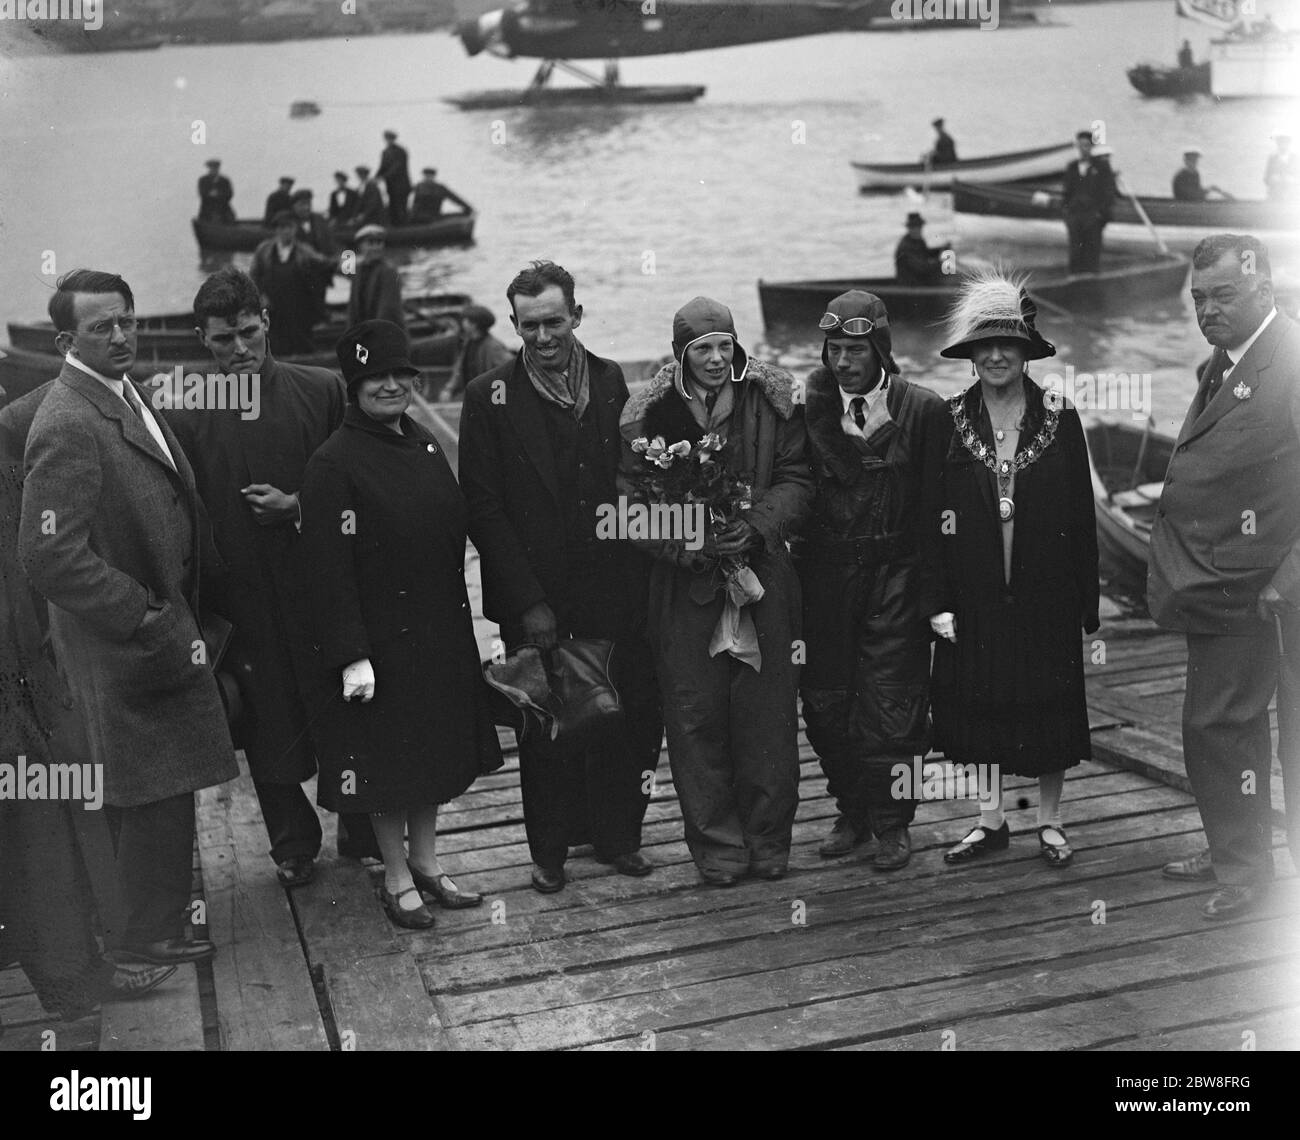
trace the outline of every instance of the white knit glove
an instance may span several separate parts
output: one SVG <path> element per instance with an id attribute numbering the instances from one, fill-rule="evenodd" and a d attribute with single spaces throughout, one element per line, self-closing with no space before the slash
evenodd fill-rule
<path id="1" fill-rule="evenodd" d="M 952 643 L 956 643 L 955 620 L 955 615 L 949 611 L 932 615 L 929 620 L 932 631 L 939 637 L 947 639 Z"/>
<path id="2" fill-rule="evenodd" d="M 346 666 L 343 671 L 343 699 L 347 701 L 358 696 L 362 702 L 368 702 L 373 698 L 375 690 L 375 676 L 369 659 L 361 659 Z"/>

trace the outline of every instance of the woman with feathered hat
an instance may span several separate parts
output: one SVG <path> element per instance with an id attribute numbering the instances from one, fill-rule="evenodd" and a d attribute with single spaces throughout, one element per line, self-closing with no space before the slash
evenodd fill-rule
<path id="1" fill-rule="evenodd" d="M 747 507 L 709 531 L 701 549 L 687 534 L 638 543 L 655 558 L 650 580 L 648 631 L 662 692 L 670 763 L 686 829 L 686 841 L 704 883 L 731 887 L 746 873 L 777 880 L 786 872 L 798 794 L 797 701 L 801 593 L 786 543 L 811 509 L 812 485 L 805 428 L 788 372 L 748 358 L 738 341 L 730 310 L 717 302 L 698 296 L 676 313 L 673 329 L 673 363 L 664 366 L 645 389 L 627 401 L 619 425 L 625 443 L 619 489 L 631 499 L 644 499 L 647 446 L 670 468 L 674 449 L 689 466 L 701 454 L 750 492 Z M 737 601 L 737 582 L 742 574 L 750 586 L 745 601 Z"/>
<path id="2" fill-rule="evenodd" d="M 999 776 L 982 802 L 979 824 L 943 856 L 948 864 L 961 864 L 1008 846 L 1009 832 L 1001 807 L 1000 773 L 1039 778 L 1038 833 L 1042 857 L 1052 866 L 1065 866 L 1073 856 L 1059 816 L 1065 769 L 1091 757 L 1080 637 L 1099 628 L 1098 550 L 1086 444 L 1078 415 L 1056 391 L 1045 391 L 1026 371 L 1027 362 L 1056 354 L 1036 328 L 1036 307 L 1019 282 L 992 271 L 968 281 L 951 315 L 945 357 L 971 360 L 976 383 L 948 401 L 954 427 L 943 469 L 938 525 L 942 539 L 943 610 L 930 620 L 938 639 L 931 687 L 936 746 L 952 763 L 996 765 Z"/>

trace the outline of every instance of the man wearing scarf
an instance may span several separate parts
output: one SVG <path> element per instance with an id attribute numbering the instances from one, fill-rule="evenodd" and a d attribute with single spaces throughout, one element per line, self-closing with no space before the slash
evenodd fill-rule
<path id="1" fill-rule="evenodd" d="M 935 505 L 951 424 L 944 402 L 935 393 L 904 381 L 892 356 L 888 314 L 876 295 L 854 289 L 831 300 L 819 325 L 825 336 L 821 366 L 808 376 L 805 414 L 817 488 L 813 514 L 795 553 L 803 589 L 804 636 L 809 654 L 800 682 L 805 725 L 840 813 L 819 851 L 823 857 L 841 856 L 875 835 L 879 845 L 872 862 L 880 871 L 902 868 L 910 859 L 909 827 L 916 800 L 893 796 L 892 768 L 928 751 L 929 616 L 938 611 L 939 532 Z"/>
<path id="2" fill-rule="evenodd" d="M 563 889 L 568 848 L 591 842 L 597 858 L 626 875 L 647 875 L 653 867 L 639 852 L 641 828 L 662 736 L 662 716 L 648 648 L 644 642 L 646 573 L 642 558 L 627 544 L 597 538 L 597 508 L 615 502 L 619 446 L 618 420 L 629 393 L 618 365 L 589 353 L 575 336 L 583 308 L 575 302 L 573 278 L 560 266 L 542 260 L 521 271 L 506 290 L 514 326 L 524 347 L 503 364 L 473 379 L 465 391 L 459 447 L 459 478 L 471 510 L 470 536 L 481 556 L 484 615 L 498 623 L 508 653 L 528 642 L 549 651 L 560 637 L 613 639 L 612 674 L 624 701 L 624 726 L 602 746 L 575 752 L 559 743 L 529 741 L 520 745 L 521 788 L 534 887 L 545 894 Z"/>

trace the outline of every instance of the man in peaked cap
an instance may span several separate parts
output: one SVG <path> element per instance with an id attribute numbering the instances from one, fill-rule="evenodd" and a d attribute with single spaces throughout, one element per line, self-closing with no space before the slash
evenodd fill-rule
<path id="1" fill-rule="evenodd" d="M 358 181 L 358 196 L 353 223 L 359 226 L 370 224 L 383 225 L 387 220 L 387 212 L 381 191 L 376 180 L 372 177 L 370 167 L 362 165 L 355 168 Z"/>
<path id="2" fill-rule="evenodd" d="M 220 160 L 214 158 L 206 161 L 207 173 L 198 179 L 198 192 L 200 199 L 199 221 L 229 224 L 234 223 L 235 217 L 231 204 L 233 196 L 233 186 L 229 178 L 220 173 Z"/>
<path id="3" fill-rule="evenodd" d="M 377 176 L 384 182 L 388 194 L 390 222 L 395 226 L 405 225 L 407 220 L 407 201 L 411 191 L 411 183 L 408 165 L 408 152 L 397 143 L 397 133 L 387 129 L 383 136 L 386 144 L 381 154 Z"/>
<path id="4" fill-rule="evenodd" d="M 292 188 L 296 179 L 288 176 L 282 176 L 279 180 L 278 188 L 267 197 L 264 212 L 263 225 L 268 228 L 273 227 L 275 217 L 281 212 L 292 209 L 293 201 Z"/>
<path id="5" fill-rule="evenodd" d="M 1110 218 L 1117 191 L 1115 176 L 1109 162 L 1109 149 L 1102 155 L 1100 147 L 1095 148 L 1091 130 L 1083 129 L 1076 133 L 1076 146 L 1080 156 L 1066 166 L 1063 178 L 1063 213 L 1067 230 L 1069 272 L 1074 273 L 1095 273 L 1099 270 L 1103 230 Z"/>
<path id="6" fill-rule="evenodd" d="M 906 233 L 899 241 L 894 254 L 896 280 L 899 284 L 914 285 L 929 285 L 941 283 L 943 276 L 941 262 L 944 248 L 932 248 L 927 245 L 923 236 L 924 218 L 918 212 L 910 212 L 906 221 Z"/>
<path id="7" fill-rule="evenodd" d="M 944 128 L 945 120 L 941 117 L 932 121 L 932 126 L 936 132 L 936 139 L 933 147 L 928 156 L 931 167 L 936 167 L 954 164 L 958 161 L 953 138 Z"/>
<path id="8" fill-rule="evenodd" d="M 938 611 L 939 534 L 936 525 L 940 472 L 953 427 L 944 403 L 936 394 L 903 380 L 892 356 L 888 316 L 882 300 L 872 294 L 854 289 L 831 300 L 818 326 L 825 336 L 821 366 L 807 378 L 805 415 L 816 487 L 813 514 L 794 550 L 803 591 L 803 634 L 808 655 L 799 683 L 805 724 L 841 813 L 819 851 L 824 858 L 844 855 L 874 834 L 880 843 L 872 863 L 880 870 L 900 869 L 910 859 L 909 825 L 916 809 L 913 798 L 892 796 L 893 768 L 928 750 L 929 615 Z"/>

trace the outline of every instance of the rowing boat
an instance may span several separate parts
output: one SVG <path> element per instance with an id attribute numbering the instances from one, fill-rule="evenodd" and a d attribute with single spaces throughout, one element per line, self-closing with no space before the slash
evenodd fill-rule
<path id="1" fill-rule="evenodd" d="M 469 243 L 472 239 L 477 214 L 472 212 L 445 215 L 432 222 L 415 225 L 385 227 L 388 247 L 423 248 Z M 193 218 L 192 225 L 200 249 L 206 251 L 251 252 L 264 240 L 274 235 L 257 219 L 240 219 L 232 224 L 201 221 Z M 340 247 L 348 247 L 353 240 L 357 226 L 342 226 L 331 229 L 332 235 Z"/>
<path id="2" fill-rule="evenodd" d="M 760 305 L 766 328 L 800 329 L 813 336 L 829 299 L 854 288 L 876 294 L 885 304 L 892 323 L 913 323 L 942 320 L 955 302 L 964 279 L 960 273 L 941 285 L 900 285 L 894 277 L 850 277 L 808 281 L 758 282 Z M 1169 256 L 1106 259 L 1099 274 L 1071 274 L 1060 266 L 1030 269 L 1027 288 L 1031 295 L 1048 306 L 1073 312 L 1125 312 L 1140 303 L 1181 293 L 1191 263 L 1184 256 Z"/>
<path id="3" fill-rule="evenodd" d="M 969 239 L 1001 239 L 1024 245 L 1063 245 L 1065 237 L 1061 191 L 1057 187 L 998 184 L 974 185 L 959 181 L 953 187 L 953 212 L 960 231 Z M 1300 243 L 1300 204 L 1262 200 L 1218 199 L 1190 202 L 1171 198 L 1139 196 L 1142 207 L 1169 247 L 1189 252 L 1203 237 L 1220 232 L 1248 232 L 1264 240 L 1272 249 Z M 1143 223 L 1131 199 L 1121 196 L 1114 201 L 1111 219 L 1104 232 L 1104 244 L 1109 249 L 1148 248 L 1155 243 L 1149 228 Z"/>
<path id="4" fill-rule="evenodd" d="M 1211 89 L 1210 62 L 1206 61 L 1189 67 L 1167 67 L 1143 63 L 1128 69 L 1127 75 L 1131 85 L 1146 97 L 1174 97 L 1195 94 L 1209 94 Z"/>
<path id="5" fill-rule="evenodd" d="M 1040 180 L 1061 176 L 1064 166 L 1074 151 L 1073 143 L 1067 143 L 968 159 L 938 167 L 931 167 L 922 162 L 900 163 L 872 163 L 855 161 L 850 164 L 857 173 L 859 189 L 863 193 L 904 189 L 912 186 L 937 190 L 948 190 L 955 180 L 971 183 L 1014 182 L 1025 180 Z"/>

